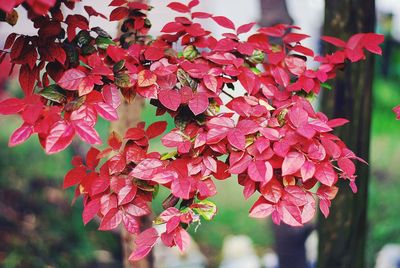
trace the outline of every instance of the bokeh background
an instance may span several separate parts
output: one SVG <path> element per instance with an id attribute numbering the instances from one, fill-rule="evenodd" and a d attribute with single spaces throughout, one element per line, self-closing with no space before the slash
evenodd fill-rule
<path id="1" fill-rule="evenodd" d="M 8 268 L 15 267 L 121 267 L 121 248 L 119 233 L 101 232 L 96 230 L 98 223 L 94 221 L 83 227 L 81 217 L 82 205 L 80 200 L 71 206 L 73 190 L 62 190 L 63 175 L 71 168 L 70 159 L 77 151 L 88 149 L 77 142 L 69 149 L 52 157 L 44 154 L 35 138 L 13 149 L 7 147 L 8 137 L 20 123 L 19 117 L 0 117 L 0 266 Z M 367 251 L 368 267 L 374 267 L 378 252 L 387 244 L 400 244 L 400 121 L 396 121 L 391 108 L 400 103 L 400 1 L 377 0 L 377 32 L 385 34 L 384 52 L 383 57 L 377 57 L 373 95 L 371 158 L 370 164 L 371 172 L 368 213 L 369 225 Z M 255 249 L 255 254 L 260 257 L 274 250 L 274 239 L 271 220 L 257 220 L 248 217 L 248 211 L 254 200 L 243 201 L 241 188 L 233 178 L 217 184 L 218 189 L 223 189 L 213 200 L 219 208 L 219 212 L 213 221 L 204 223 L 195 232 L 191 228 L 191 234 L 198 245 L 203 255 L 207 257 L 208 267 L 217 267 L 224 257 L 223 244 L 229 236 L 245 235 L 249 238 Z M 302 27 L 304 32 L 314 37 L 305 44 L 316 49 L 320 46 L 318 39 L 323 21 L 324 6 L 322 0 L 287 0 L 288 12 L 296 24 Z M 251 21 L 262 21 L 263 15 L 259 0 L 203 0 L 199 9 L 232 18 L 238 26 Z M 8 75 L 7 62 L 0 67 L 0 99 L 21 94 L 17 81 Z M 153 35 L 158 32 L 162 23 L 172 18 L 173 14 L 165 9 L 166 1 L 154 1 L 150 3 L 156 7 L 150 18 L 154 21 Z M 15 28 L 0 24 L 0 47 L 10 31 L 30 33 L 34 30 L 21 19 Z M 155 110 L 147 104 L 141 118 L 148 123 L 160 120 L 154 117 Z M 96 127 L 104 141 L 107 136 L 109 125 L 101 119 Z M 116 25 L 93 19 L 92 24 L 100 24 L 110 32 L 116 32 Z M 103 10 L 107 15 L 106 1 L 96 1 L 96 9 Z M 221 35 L 221 30 L 210 24 L 209 28 Z M 154 205 L 155 212 L 160 210 L 161 195 L 159 202 Z M 155 143 L 152 148 L 158 149 L 161 144 Z"/>

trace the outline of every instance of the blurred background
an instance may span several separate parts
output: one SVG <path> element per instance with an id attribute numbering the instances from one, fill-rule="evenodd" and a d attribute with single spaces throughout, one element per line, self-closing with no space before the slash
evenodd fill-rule
<path id="1" fill-rule="evenodd" d="M 63 175 L 71 168 L 70 160 L 77 145 L 54 156 L 46 156 L 34 138 L 13 149 L 7 148 L 8 137 L 20 123 L 19 117 L 0 117 L 0 265 L 7 268 L 16 267 L 122 267 L 120 238 L 118 233 L 96 231 L 98 223 L 92 222 L 84 227 L 81 218 L 82 205 L 80 200 L 71 207 L 73 190 L 62 190 Z M 369 192 L 367 254 L 368 267 L 390 268 L 400 266 L 400 122 L 395 120 L 392 108 L 400 103 L 400 0 L 377 0 L 377 32 L 385 34 L 382 57 L 376 57 L 372 119 L 370 159 L 371 176 Z M 158 247 L 156 254 L 172 256 L 164 267 L 279 267 L 274 240 L 274 231 L 270 220 L 257 220 L 248 217 L 249 208 L 255 200 L 243 201 L 242 188 L 232 179 L 217 183 L 218 188 L 223 189 L 212 201 L 217 204 L 219 211 L 213 222 L 205 222 L 194 232 L 193 228 L 190 232 L 197 245 L 192 248 L 186 257 Z M 272 0 L 202 0 L 199 9 L 231 18 L 238 26 L 255 20 L 264 26 L 286 19 L 303 28 L 303 32 L 312 36 L 305 44 L 317 51 L 320 46 L 319 38 L 324 18 L 324 4 L 322 0 L 286 0 L 286 9 L 273 12 L 265 6 L 277 4 Z M 22 94 L 14 77 L 9 80 L 7 61 L 0 68 L 0 99 Z M 155 9 L 149 16 L 153 23 L 153 34 L 157 34 L 163 23 L 172 19 L 174 14 L 165 8 L 166 1 L 151 1 Z M 29 34 L 35 31 L 21 19 L 15 27 L 0 24 L 0 47 L 10 31 Z M 312 233 L 305 246 L 311 265 L 316 262 L 316 236 Z M 116 32 L 117 26 L 100 19 L 91 19 L 91 25 L 99 25 L 111 33 Z M 141 118 L 148 123 L 160 120 L 154 117 L 155 109 L 147 104 Z M 107 137 L 109 125 L 100 118 L 97 128 L 103 140 Z M 96 1 L 95 9 L 109 13 L 105 1 Z M 247 258 L 238 266 L 229 262 L 239 256 Z M 221 29 L 216 29 L 214 24 L 206 25 L 217 34 L 222 34 Z M 154 206 L 155 211 L 160 211 L 162 195 Z M 156 151 L 160 144 L 153 144 Z M 390 266 L 386 260 L 398 266 Z M 90 4 L 94 1 L 83 1 Z"/>

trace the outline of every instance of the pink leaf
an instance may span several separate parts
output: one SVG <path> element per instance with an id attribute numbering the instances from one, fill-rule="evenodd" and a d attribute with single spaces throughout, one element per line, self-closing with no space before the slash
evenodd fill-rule
<path id="1" fill-rule="evenodd" d="M 118 115 L 116 109 L 112 106 L 106 103 L 102 102 L 98 102 L 95 107 L 98 114 L 107 120 L 112 121 L 118 120 Z"/>
<path id="2" fill-rule="evenodd" d="M 316 166 L 315 178 L 323 184 L 328 186 L 332 186 L 336 181 L 337 179 L 337 175 L 333 169 L 331 163 L 327 162 L 323 163 L 322 163 Z"/>
<path id="3" fill-rule="evenodd" d="M 73 121 L 73 125 L 76 132 L 79 137 L 84 141 L 90 144 L 101 144 L 101 140 L 96 130 L 91 126 L 82 120 L 78 120 L 80 121 Z"/>
<path id="4" fill-rule="evenodd" d="M 179 179 L 175 179 L 172 183 L 171 190 L 173 194 L 177 197 L 185 199 L 189 199 L 190 196 L 191 184 L 189 180 L 184 178 L 177 178 Z"/>
<path id="5" fill-rule="evenodd" d="M 134 251 L 132 253 L 129 258 L 130 261 L 136 261 L 144 258 L 151 250 L 159 237 L 157 230 L 154 228 L 149 228 L 143 232 L 138 235 L 135 241 L 136 247 Z"/>
<path id="6" fill-rule="evenodd" d="M 113 208 L 108 211 L 108 212 L 102 219 L 102 220 L 98 229 L 101 230 L 111 230 L 117 228 L 120 223 L 121 223 L 122 219 L 122 215 L 120 211 L 116 208 Z"/>
<path id="7" fill-rule="evenodd" d="M 313 177 L 315 173 L 315 166 L 313 162 L 309 161 L 305 161 L 301 168 L 301 174 L 303 182 L 305 182 Z"/>
<path id="8" fill-rule="evenodd" d="M 13 132 L 9 139 L 8 146 L 13 147 L 11 146 L 15 146 L 24 142 L 33 134 L 33 126 L 25 123 L 22 125 L 17 129 Z"/>
<path id="9" fill-rule="evenodd" d="M 209 105 L 209 101 L 207 95 L 203 93 L 198 93 L 194 95 L 194 97 L 190 100 L 189 101 L 189 106 L 190 110 L 195 114 L 193 115 L 198 115 L 206 111 Z"/>
<path id="10" fill-rule="evenodd" d="M 174 90 L 161 90 L 158 95 L 158 98 L 162 105 L 169 109 L 176 112 L 181 103 L 181 96 L 178 91 Z"/>
<path id="11" fill-rule="evenodd" d="M 244 150 L 245 150 L 246 141 L 244 133 L 239 129 L 233 129 L 228 132 L 227 138 L 230 144 L 236 148 L 243 151 Z"/>
<path id="12" fill-rule="evenodd" d="M 263 182 L 267 183 L 272 179 L 273 173 L 273 169 L 271 165 L 268 161 L 258 160 L 257 161 L 253 161 L 249 163 L 248 170 L 248 174 L 251 179 L 256 182 Z"/>
<path id="13" fill-rule="evenodd" d="M 252 22 L 252 23 L 245 24 L 241 26 L 237 29 L 237 33 L 238 35 L 241 34 L 249 32 L 253 27 L 256 23 Z"/>
<path id="14" fill-rule="evenodd" d="M 49 134 L 46 139 L 45 145 L 45 149 L 46 153 L 51 154 L 53 154 L 61 151 L 65 149 L 72 141 L 75 132 L 73 127 L 69 124 L 68 124 L 64 121 L 58 121 L 52 126 Z"/>
<path id="15" fill-rule="evenodd" d="M 189 247 L 190 243 L 191 240 L 189 235 L 185 229 L 181 228 L 180 228 L 176 230 L 174 234 L 174 241 L 175 243 L 178 247 L 181 252 L 182 252 L 186 251 Z"/>
<path id="16" fill-rule="evenodd" d="M 293 174 L 297 172 L 302 166 L 305 161 L 305 158 L 303 154 L 298 152 L 289 152 L 285 157 L 282 166 L 282 176 Z"/>
<path id="17" fill-rule="evenodd" d="M 226 28 L 230 29 L 235 30 L 235 26 L 233 22 L 229 19 L 223 16 L 213 16 L 212 18 L 216 23 L 225 28 Z"/>
<path id="18" fill-rule="evenodd" d="M 167 5 L 167 7 L 168 7 L 173 10 L 181 13 L 188 13 L 190 11 L 189 7 L 181 3 L 177 2 L 172 2 Z"/>
<path id="19" fill-rule="evenodd" d="M 135 185 L 131 185 L 129 184 L 125 186 L 118 192 L 118 205 L 123 205 L 132 201 L 136 195 L 137 191 L 137 187 Z"/>
<path id="20" fill-rule="evenodd" d="M 65 72 L 64 73 L 60 79 L 59 78 L 58 85 L 61 87 L 68 90 L 74 90 L 72 91 L 78 90 L 80 89 L 83 82 L 87 75 L 82 71 L 78 69 L 70 69 Z"/>
<path id="21" fill-rule="evenodd" d="M 0 114 L 5 115 L 15 114 L 19 112 L 24 108 L 25 104 L 23 100 L 15 98 L 11 98 L 0 102 Z"/>
<path id="22" fill-rule="evenodd" d="M 275 209 L 274 205 L 268 202 L 264 197 L 260 196 L 259 198 L 254 204 L 250 210 L 250 217 L 257 218 L 265 218 L 269 216 Z"/>
<path id="23" fill-rule="evenodd" d="M 89 202 L 85 204 L 82 214 L 82 217 L 84 225 L 85 225 L 96 216 L 100 209 L 100 199 L 96 198 L 98 199 L 93 199 L 89 201 Z"/>

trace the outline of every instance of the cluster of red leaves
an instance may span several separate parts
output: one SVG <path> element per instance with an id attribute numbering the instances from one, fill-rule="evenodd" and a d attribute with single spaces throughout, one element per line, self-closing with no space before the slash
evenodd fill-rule
<path id="1" fill-rule="evenodd" d="M 146 16 L 149 6 L 125 0 L 113 0 L 110 5 L 114 8 L 108 20 L 122 21 L 122 35 L 114 40 L 99 27 L 90 28 L 87 18 L 81 15 L 69 15 L 65 19 L 59 8 L 53 8 L 48 14 L 31 19 L 39 30 L 37 36 L 9 35 L 5 47 L 13 65 L 20 65 L 20 83 L 25 95 L 24 99 L 11 98 L 0 103 L 0 114 L 19 114 L 25 122 L 10 137 L 10 146 L 22 143 L 36 132 L 45 151 L 50 154 L 63 150 L 70 144 L 75 134 L 88 144 L 97 144 L 101 142 L 95 128 L 98 114 L 107 120 L 118 119 L 116 109 L 121 102 L 120 92 L 128 102 L 137 94 L 147 99 L 157 108 L 157 116 L 167 113 L 174 118 L 176 127 L 161 137 L 161 143 L 172 151 L 168 153 L 148 152 L 149 140 L 161 135 L 166 129 L 166 122 L 158 122 L 147 127 L 142 123 L 126 132 L 123 139 L 116 132 L 110 135 L 107 148 L 101 151 L 91 147 L 84 162 L 79 156 L 73 159 L 74 168 L 65 176 L 64 187 L 76 186 L 76 196 L 82 195 L 84 200 L 83 220 L 85 224 L 97 215 L 101 220 L 99 230 L 112 230 L 122 223 L 128 231 L 139 235 L 136 241 L 137 246 L 130 259 L 137 260 L 146 256 L 160 236 L 165 245 L 185 250 L 190 240 L 186 228 L 201 219 L 212 220 L 217 208 L 206 199 L 217 193 L 213 179 L 223 180 L 237 175 L 239 184 L 243 185 L 243 194 L 246 199 L 256 193 L 260 196 L 251 209 L 250 216 L 259 218 L 271 215 L 274 222 L 299 226 L 311 220 L 316 211 L 317 204 L 324 215 L 328 216 L 331 202 L 339 189 L 335 186 L 339 179 L 348 180 L 352 189 L 356 191 L 354 159 L 358 159 L 332 131 L 348 121 L 344 119 L 329 120 L 324 114 L 314 111 L 308 99 L 313 96 L 348 63 L 365 59 L 365 50 L 380 55 L 383 36 L 372 33 L 354 35 L 347 42 L 331 37 L 321 38 L 337 47 L 336 53 L 316 57 L 313 51 L 300 44 L 308 35 L 289 32 L 296 26 L 283 25 L 261 28 L 245 40 L 240 39 L 241 34 L 251 32 L 254 22 L 237 27 L 228 18 L 191 10 L 200 3 L 194 0 L 187 5 L 176 2 L 169 3 L 168 7 L 183 14 L 162 28 L 163 34 L 153 40 L 146 36 L 150 26 Z M 165 230 L 159 233 L 154 227 L 141 232 L 138 218 L 151 213 L 150 205 L 160 186 L 170 189 L 171 195 L 162 203 L 165 211 L 155 220 L 155 224 L 165 224 Z M 228 30 L 221 39 L 216 39 L 199 23 L 199 19 L 210 19 Z M 227 92 L 240 84 L 245 92 L 237 98 Z M 321 63 L 317 69 L 309 69 L 306 64 L 307 56 Z M 89 16 L 104 16 L 90 7 L 84 7 Z M 227 104 L 220 98 L 224 94 L 232 98 Z M 279 41 L 275 44 L 269 43 L 271 38 Z"/>

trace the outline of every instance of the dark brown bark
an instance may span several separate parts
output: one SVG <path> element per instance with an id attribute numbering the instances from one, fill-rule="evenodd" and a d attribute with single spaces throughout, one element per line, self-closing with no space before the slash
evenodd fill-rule
<path id="1" fill-rule="evenodd" d="M 365 268 L 365 254 L 367 223 L 367 203 L 369 170 L 369 166 L 357 162 L 357 178 L 358 194 L 352 194 L 347 182 L 340 182 L 340 190 L 332 205 L 330 215 L 327 220 L 320 216 L 318 229 L 320 238 L 318 264 L 318 268 Z M 324 92 L 321 108 L 330 117 L 343 117 L 349 119 L 351 123 L 341 128 L 336 132 L 356 155 L 368 161 L 369 157 L 369 150 L 371 115 L 371 93 L 372 89 L 374 58 L 369 54 L 367 60 L 360 63 L 346 65 L 344 70 L 336 78 L 331 92 Z M 375 23 L 375 9 L 374 0 L 348 0 L 336 1 L 326 0 L 324 34 L 346 39 L 353 34 L 363 32 L 373 32 Z"/>

